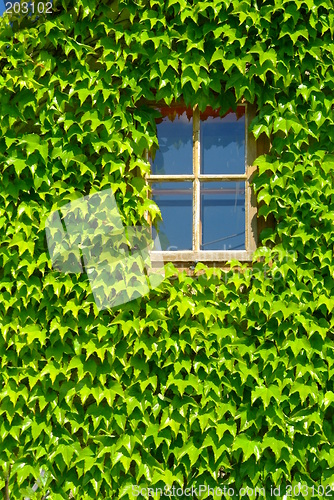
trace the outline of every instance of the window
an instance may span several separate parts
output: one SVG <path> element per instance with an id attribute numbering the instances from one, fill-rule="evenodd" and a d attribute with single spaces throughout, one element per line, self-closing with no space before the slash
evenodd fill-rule
<path id="1" fill-rule="evenodd" d="M 251 106 L 243 104 L 237 107 L 236 111 L 229 110 L 224 116 L 220 116 L 219 111 L 208 107 L 204 112 L 200 112 L 197 106 L 193 109 L 182 106 L 162 106 L 158 108 L 162 116 L 157 122 L 157 132 L 159 149 L 150 153 L 151 173 L 148 180 L 152 188 L 152 197 L 159 207 L 163 220 L 159 227 L 159 236 L 162 252 L 153 252 L 152 258 L 157 257 L 176 262 L 222 262 L 235 258 L 242 261 L 251 260 L 251 256 L 256 247 L 256 214 L 255 197 L 250 186 L 250 180 L 254 169 L 251 165 L 256 157 L 254 140 L 247 132 L 252 110 Z"/>

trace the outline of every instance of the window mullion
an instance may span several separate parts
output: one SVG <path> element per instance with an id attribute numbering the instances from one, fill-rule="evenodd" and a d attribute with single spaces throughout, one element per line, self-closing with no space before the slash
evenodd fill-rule
<path id="1" fill-rule="evenodd" d="M 201 246 L 201 232 L 200 209 L 200 182 L 199 178 L 200 172 L 200 114 L 199 110 L 198 105 L 195 105 L 193 113 L 193 171 L 194 175 L 193 186 L 193 251 L 199 251 Z"/>

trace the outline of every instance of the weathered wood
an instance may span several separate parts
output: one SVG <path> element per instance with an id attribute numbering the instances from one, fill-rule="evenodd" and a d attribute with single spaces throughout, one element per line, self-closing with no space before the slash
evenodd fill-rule
<path id="1" fill-rule="evenodd" d="M 197 262 L 206 262 L 213 261 L 226 262 L 235 259 L 241 261 L 250 261 L 253 253 L 245 250 L 227 250 L 203 251 L 181 250 L 179 251 L 152 251 L 150 255 L 152 262 L 157 261 L 162 259 L 166 262 L 170 261 L 177 262 L 186 262 L 190 263 Z"/>
<path id="2" fill-rule="evenodd" d="M 198 106 L 196 105 L 193 112 L 193 170 L 194 174 L 193 189 L 193 251 L 200 251 L 201 241 L 200 211 L 200 180 L 199 182 L 200 168 L 200 114 Z"/>
<path id="3" fill-rule="evenodd" d="M 256 106 L 248 103 L 246 114 L 246 170 L 248 179 L 246 183 L 246 247 L 249 252 L 253 252 L 256 250 L 258 237 L 257 232 L 257 205 L 256 196 L 252 187 L 251 182 L 257 169 L 255 162 L 257 155 L 257 148 L 255 139 L 252 133 L 249 132 L 249 126 L 256 114 Z"/>
<path id="4" fill-rule="evenodd" d="M 238 181 L 247 179 L 247 174 L 234 174 L 228 175 L 220 174 L 222 175 L 210 174 L 199 174 L 197 178 L 201 181 L 212 182 L 221 181 L 225 182 L 226 181 Z M 190 175 L 150 175 L 148 179 L 150 183 L 156 182 L 167 182 L 192 181 L 195 179 L 195 175 L 188 174 Z"/>

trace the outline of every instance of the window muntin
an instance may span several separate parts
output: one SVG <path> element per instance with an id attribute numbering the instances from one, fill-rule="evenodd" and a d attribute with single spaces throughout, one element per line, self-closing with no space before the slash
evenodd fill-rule
<path id="1" fill-rule="evenodd" d="M 147 178 L 150 184 L 154 183 L 156 192 L 158 183 L 192 182 L 192 227 L 193 238 L 191 250 L 177 245 L 169 238 L 168 246 L 163 247 L 164 259 L 175 261 L 225 261 L 235 257 L 241 260 L 250 260 L 256 245 L 256 198 L 250 186 L 250 178 L 255 168 L 252 164 L 256 157 L 256 145 L 252 135 L 247 133 L 248 124 L 254 115 L 254 106 L 243 104 L 237 107 L 236 112 L 231 110 L 222 117 L 219 116 L 219 110 L 206 109 L 204 113 L 200 113 L 197 106 L 192 110 L 181 106 L 163 106 L 158 108 L 163 118 L 157 121 L 157 131 L 159 143 L 159 125 L 166 117 L 172 124 L 176 117 L 186 116 L 189 124 L 192 116 L 193 133 L 192 138 L 192 173 L 184 173 L 181 160 L 177 170 L 172 173 L 156 174 L 152 167 L 152 174 Z M 161 207 L 154 193 L 153 197 L 164 215 L 165 207 Z M 155 157 L 153 152 L 150 162 L 154 165 Z M 225 130 L 225 137 L 221 139 L 220 134 Z M 159 226 L 159 235 L 161 235 L 162 226 Z M 172 227 L 172 217 L 168 223 Z M 165 226 L 165 236 L 169 236 Z M 177 211 L 174 216 L 176 223 Z M 186 219 L 189 220 L 189 211 Z"/>

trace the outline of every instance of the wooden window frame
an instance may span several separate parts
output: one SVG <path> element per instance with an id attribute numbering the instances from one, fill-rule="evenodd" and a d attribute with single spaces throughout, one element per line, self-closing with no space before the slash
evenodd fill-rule
<path id="1" fill-rule="evenodd" d="M 245 107 L 245 174 L 200 174 L 200 112 L 197 104 L 193 109 L 193 174 L 189 175 L 147 175 L 146 179 L 149 184 L 156 182 L 177 182 L 189 181 L 193 182 L 193 219 L 192 223 L 193 245 L 193 250 L 161 251 L 151 251 L 151 259 L 153 266 L 155 261 L 171 262 L 181 267 L 187 267 L 198 262 L 220 266 L 228 261 L 235 259 L 242 262 L 251 262 L 253 254 L 257 247 L 257 207 L 255 194 L 251 186 L 251 182 L 257 167 L 253 164 L 257 155 L 257 147 L 255 139 L 249 131 L 249 125 L 255 116 L 255 105 L 244 102 L 237 105 Z M 245 250 L 200 250 L 200 181 L 213 182 L 245 182 Z"/>

